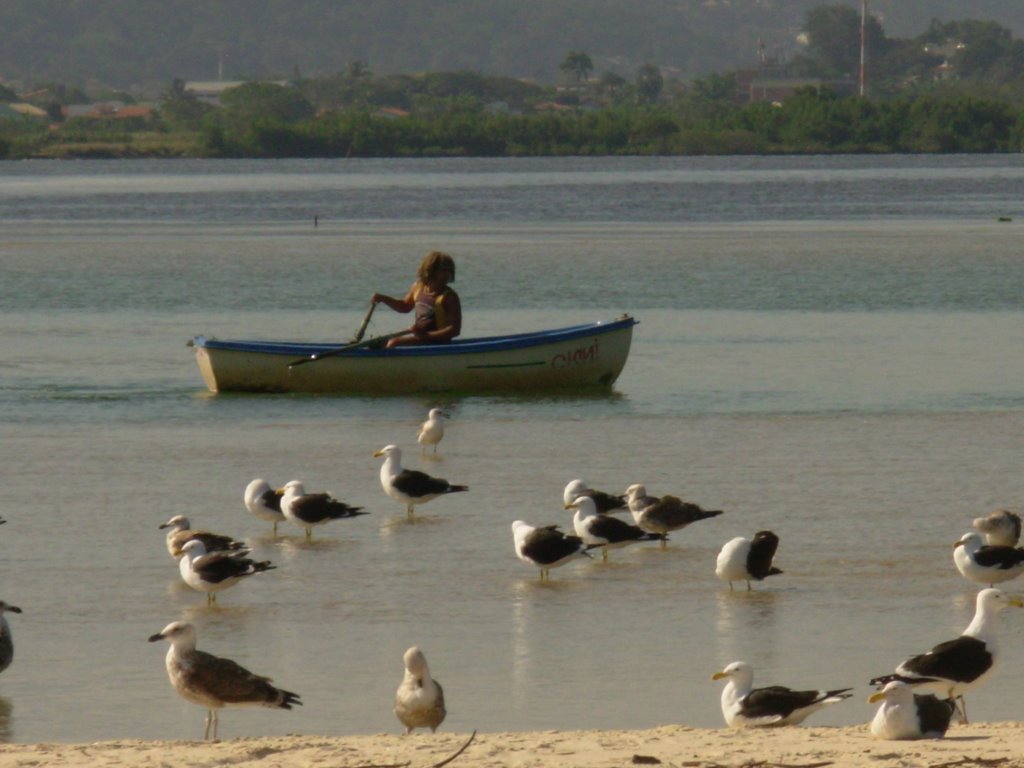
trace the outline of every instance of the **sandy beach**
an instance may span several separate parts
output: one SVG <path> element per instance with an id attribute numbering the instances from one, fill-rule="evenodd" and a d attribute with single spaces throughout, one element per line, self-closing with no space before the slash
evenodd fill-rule
<path id="1" fill-rule="evenodd" d="M 865 726 L 838 728 L 797 727 L 761 730 L 699 729 L 675 726 L 629 731 L 556 731 L 466 734 L 418 732 L 408 737 L 392 734 L 344 737 L 293 736 L 266 738 L 234 738 L 211 743 L 192 741 L 114 741 L 85 744 L 9 744 L 0 746 L 0 768 L 19 766 L 116 766 L 181 768 L 219 765 L 295 768 L 314 766 L 338 768 L 430 767 L 445 763 L 465 746 L 465 750 L 445 764 L 461 768 L 582 766 L 593 768 L 633 765 L 687 766 L 697 768 L 752 766 L 806 768 L 829 765 L 880 768 L 902 768 L 958 766 L 997 766 L 1005 768 L 1024 766 L 1024 723 L 983 723 L 954 727 L 944 740 L 882 741 L 872 737 Z"/>

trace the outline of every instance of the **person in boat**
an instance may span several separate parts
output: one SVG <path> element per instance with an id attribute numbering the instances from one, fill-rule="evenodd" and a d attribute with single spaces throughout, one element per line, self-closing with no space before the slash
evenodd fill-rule
<path id="1" fill-rule="evenodd" d="M 375 292 L 372 297 L 373 304 L 382 303 L 397 312 L 404 313 L 415 311 L 415 321 L 405 334 L 388 340 L 388 347 L 411 344 L 440 343 L 449 341 L 461 333 L 461 304 L 458 294 L 448 285 L 455 280 L 455 265 L 451 255 L 438 251 L 430 251 L 421 262 L 417 274 L 417 279 L 405 297 L 398 298 Z"/>

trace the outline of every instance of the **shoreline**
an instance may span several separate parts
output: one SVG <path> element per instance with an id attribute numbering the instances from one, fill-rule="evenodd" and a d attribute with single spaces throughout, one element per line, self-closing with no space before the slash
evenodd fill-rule
<path id="1" fill-rule="evenodd" d="M 129 766 L 133 768 L 157 768 L 172 764 L 179 768 L 219 765 L 295 768 L 318 765 L 334 768 L 429 768 L 443 764 L 464 768 L 552 768 L 563 766 L 610 768 L 633 764 L 719 768 L 750 766 L 812 768 L 828 765 L 880 768 L 971 766 L 1024 767 L 1024 722 L 1004 722 L 955 725 L 941 740 L 885 741 L 872 737 L 866 724 L 846 727 L 794 727 L 738 730 L 664 726 L 650 729 L 615 731 L 542 731 L 468 734 L 418 731 L 408 737 L 394 733 L 363 736 L 330 737 L 310 735 L 252 738 L 228 738 L 217 742 L 117 740 L 75 744 L 0 744 L 0 768 L 36 765 L 76 767 L 95 766 Z"/>

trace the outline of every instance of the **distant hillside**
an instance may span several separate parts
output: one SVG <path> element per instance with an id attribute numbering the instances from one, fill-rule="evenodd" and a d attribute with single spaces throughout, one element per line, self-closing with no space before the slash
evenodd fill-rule
<path id="1" fill-rule="evenodd" d="M 91 80 L 122 88 L 158 89 L 177 79 L 315 76 L 339 73 L 354 59 L 365 63 L 373 73 L 467 70 L 553 82 L 569 49 L 590 55 L 597 75 L 609 69 L 631 80 L 640 65 L 653 62 L 675 76 L 687 78 L 736 69 L 755 63 L 759 40 L 770 55 L 792 53 L 806 10 L 819 5 L 840 3 L 860 8 L 860 0 L 672 0 L 289 0 L 1 0 L 0 5 L 0 80 L 26 85 L 49 81 L 86 86 Z M 1003 0 L 870 0 L 870 12 L 881 19 L 887 36 L 914 37 L 925 31 L 930 20 L 987 19 L 1006 26 L 1017 36 L 1024 36 L 1024 1 Z"/>

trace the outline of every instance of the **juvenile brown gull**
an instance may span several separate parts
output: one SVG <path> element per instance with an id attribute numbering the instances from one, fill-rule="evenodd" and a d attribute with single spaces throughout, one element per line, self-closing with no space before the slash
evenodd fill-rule
<path id="1" fill-rule="evenodd" d="M 994 511 L 987 516 L 975 518 L 972 523 L 973 527 L 985 536 L 989 545 L 1016 546 L 1021 536 L 1021 517 L 1016 513 L 1010 510 L 1003 509 Z"/>
<path id="2" fill-rule="evenodd" d="M 443 411 L 439 408 L 433 408 L 429 410 L 427 420 L 422 423 L 417 434 L 417 443 L 422 446 L 422 451 L 426 450 L 427 446 L 433 446 L 433 452 L 437 453 L 437 446 L 444 436 L 445 429 L 444 420 L 450 418 L 449 414 Z"/>
<path id="3" fill-rule="evenodd" d="M 281 498 L 285 489 L 275 489 L 265 480 L 261 478 L 256 478 L 249 483 L 244 492 L 244 503 L 249 512 L 258 518 L 273 523 L 273 535 L 277 536 L 277 524 L 286 519 L 281 509 Z"/>
<path id="4" fill-rule="evenodd" d="M 416 728 L 430 728 L 432 732 L 444 721 L 446 712 L 443 690 L 441 684 L 432 678 L 424 655 L 417 646 L 412 646 L 403 655 L 405 670 L 403 679 L 396 691 L 394 713 L 405 727 L 405 734 L 409 734 Z"/>
<path id="5" fill-rule="evenodd" d="M 753 672 L 750 664 L 737 660 L 713 675 L 712 680 L 728 680 L 721 694 L 721 708 L 726 724 L 735 728 L 784 726 L 799 724 L 811 714 L 824 707 L 851 697 L 850 688 L 827 690 L 792 690 L 783 686 L 753 688 Z"/>
<path id="6" fill-rule="evenodd" d="M 899 680 L 923 692 L 932 693 L 942 698 L 959 699 L 963 723 L 968 721 L 963 694 L 979 685 L 993 672 L 998 656 L 998 651 L 995 640 L 996 615 L 1007 606 L 1024 607 L 1020 598 L 1011 597 L 999 589 L 987 588 L 977 594 L 975 615 L 969 625 L 959 637 L 939 644 L 926 653 L 912 657 L 898 666 L 893 674 L 873 678 L 869 683 L 881 687 L 894 680 Z"/>
<path id="7" fill-rule="evenodd" d="M 930 694 L 915 694 L 910 686 L 900 680 L 893 680 L 885 685 L 882 691 L 876 692 L 869 697 L 868 703 L 883 702 L 873 718 L 870 727 L 871 733 L 878 738 L 890 740 L 910 740 L 928 738 L 942 738 L 948 729 L 957 706 L 953 699 L 940 699 Z"/>
<path id="8" fill-rule="evenodd" d="M 169 552 L 176 560 L 181 557 L 183 547 L 188 541 L 197 540 L 202 542 L 207 552 L 224 551 L 240 551 L 246 549 L 246 545 L 242 542 L 236 540 L 229 536 L 198 529 L 192 529 L 189 518 L 182 515 L 177 515 L 160 525 L 159 529 L 168 529 L 166 536 L 166 545 Z"/>
<path id="9" fill-rule="evenodd" d="M 647 495 L 645 487 L 640 484 L 632 484 L 627 489 L 627 503 L 637 526 L 648 532 L 666 534 L 673 531 L 682 529 L 693 523 L 721 515 L 723 510 L 705 510 L 696 504 L 684 501 L 675 496 L 666 495 L 659 498 Z M 662 546 L 666 545 L 666 540 L 662 540 Z"/>
<path id="10" fill-rule="evenodd" d="M 981 533 L 972 531 L 964 534 L 954 545 L 953 553 L 954 563 L 961 574 L 966 578 L 977 583 L 990 586 L 1014 579 L 1024 572 L 1024 548 L 996 545 L 986 545 Z"/>
<path id="11" fill-rule="evenodd" d="M 297 480 L 291 480 L 284 487 L 284 493 L 281 500 L 281 508 L 286 518 L 295 525 L 305 530 L 307 540 L 312 537 L 312 528 L 334 520 L 350 518 L 367 514 L 361 507 L 353 507 L 335 498 L 328 493 L 306 493 L 303 484 Z"/>
<path id="12" fill-rule="evenodd" d="M 598 514 L 594 500 L 587 496 L 579 496 L 566 508 L 574 510 L 574 528 L 577 535 L 588 545 L 602 547 L 602 559 L 607 560 L 608 550 L 646 541 L 665 540 L 666 534 L 647 533 L 639 527 L 612 516 Z"/>
<path id="13" fill-rule="evenodd" d="M 579 536 L 567 535 L 559 530 L 557 525 L 534 527 L 521 520 L 516 520 L 511 525 L 514 541 L 514 547 L 517 557 L 524 562 L 539 568 L 541 581 L 548 580 L 550 570 L 558 567 L 578 557 L 590 557 L 587 553 L 588 548 Z"/>
<path id="14" fill-rule="evenodd" d="M 752 580 L 760 581 L 769 576 L 784 573 L 772 564 L 779 542 L 778 536 L 768 529 L 756 533 L 752 539 L 737 537 L 724 544 L 717 557 L 715 574 L 718 578 L 729 582 L 730 590 L 733 589 L 732 581 L 746 581 L 749 592 Z"/>
<path id="15" fill-rule="evenodd" d="M 180 574 L 183 581 L 192 588 L 206 593 L 208 605 L 216 602 L 216 593 L 231 587 L 240 582 L 243 578 L 275 568 L 269 561 L 255 561 L 236 553 L 223 551 L 207 553 L 202 542 L 198 540 L 191 540 L 184 545 L 179 563 Z"/>
<path id="16" fill-rule="evenodd" d="M 444 479 L 434 477 L 416 470 L 403 469 L 401 465 L 401 449 L 394 445 L 387 445 L 372 455 L 385 458 L 380 471 L 380 482 L 386 494 L 397 501 L 406 504 L 407 517 L 412 520 L 414 506 L 426 503 L 440 496 L 452 493 L 469 491 L 466 485 L 455 485 Z"/>
<path id="17" fill-rule="evenodd" d="M 563 504 L 567 506 L 580 496 L 587 496 L 594 500 L 596 511 L 600 514 L 604 514 L 627 511 L 628 507 L 624 496 L 609 493 L 589 488 L 582 479 L 574 479 L 567 484 L 563 491 Z"/>
<path id="18" fill-rule="evenodd" d="M 182 697 L 207 709 L 204 739 L 212 738 L 217 740 L 218 710 L 227 706 L 261 706 L 271 708 L 291 709 L 293 705 L 302 705 L 298 694 L 273 686 L 270 678 L 254 674 L 232 660 L 216 656 L 196 649 L 196 632 L 192 624 L 178 621 L 168 624 L 161 632 L 148 637 L 150 643 L 166 639 L 171 645 L 166 657 L 166 666 L 171 684 Z"/>

